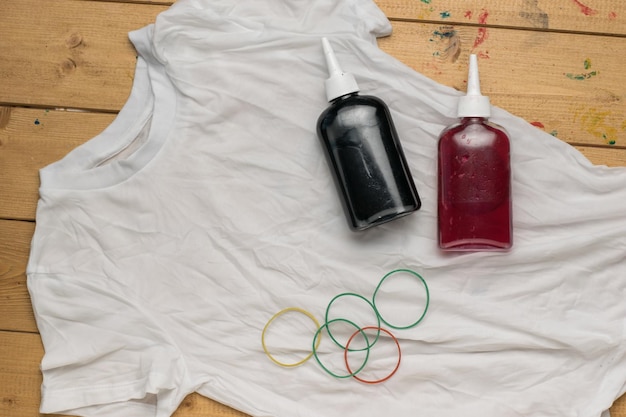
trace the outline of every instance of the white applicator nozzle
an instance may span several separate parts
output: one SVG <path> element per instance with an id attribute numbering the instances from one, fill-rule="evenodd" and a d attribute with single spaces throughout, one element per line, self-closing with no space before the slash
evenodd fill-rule
<path id="1" fill-rule="evenodd" d="M 328 70 L 330 77 L 325 82 L 326 95 L 329 102 L 334 100 L 339 97 L 359 91 L 359 88 L 353 75 L 349 73 L 344 73 L 341 69 L 333 50 L 327 38 L 322 38 L 322 43 Z"/>
<path id="2" fill-rule="evenodd" d="M 458 117 L 483 117 L 487 118 L 491 116 L 491 107 L 489 97 L 481 95 L 477 56 L 473 54 L 470 56 L 466 96 L 460 97 L 458 105 Z"/>

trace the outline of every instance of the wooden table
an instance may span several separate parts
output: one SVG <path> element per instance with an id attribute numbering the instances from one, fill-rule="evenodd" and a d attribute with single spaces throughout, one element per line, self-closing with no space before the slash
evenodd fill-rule
<path id="1" fill-rule="evenodd" d="M 133 79 L 135 53 L 126 33 L 154 21 L 155 16 L 170 5 L 165 1 L 0 0 L 0 417 L 38 417 L 41 378 L 38 366 L 43 353 L 26 286 L 25 268 L 33 229 L 38 192 L 38 169 L 58 159 L 105 128 L 111 122 L 127 98 Z M 379 41 L 380 47 L 416 70 L 446 85 L 465 91 L 467 55 L 471 52 L 479 55 L 483 91 L 495 103 L 577 148 L 595 164 L 626 165 L 626 2 L 615 0 L 377 0 L 392 22 L 395 34 Z M 241 414 L 193 393 L 182 404 L 175 416 L 232 416 Z M 626 417 L 626 398 L 621 398 L 612 407 L 613 417 Z"/>

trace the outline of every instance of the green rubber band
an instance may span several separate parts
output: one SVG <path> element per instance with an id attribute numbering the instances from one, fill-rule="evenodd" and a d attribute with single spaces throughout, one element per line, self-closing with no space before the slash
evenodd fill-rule
<path id="1" fill-rule="evenodd" d="M 334 373 L 325 366 L 321 361 L 317 354 L 317 349 L 316 342 L 321 332 L 325 327 L 327 330 L 329 325 L 335 322 L 342 321 L 347 323 L 351 325 L 356 328 L 358 332 L 362 334 L 366 341 L 368 340 L 367 336 L 363 330 L 358 326 L 354 323 L 348 320 L 340 318 L 337 318 L 324 323 L 317 330 L 313 338 L 312 347 L 313 356 L 324 371 L 330 375 L 334 377 L 339 379 L 352 377 L 358 374 L 365 366 L 369 358 L 370 351 L 368 347 L 365 358 L 362 365 L 355 371 L 350 373 L 346 375 L 339 375 Z M 368 346 L 372 346 L 368 343 L 367 341 Z"/>
<path id="2" fill-rule="evenodd" d="M 381 280 L 377 286 L 374 292 L 372 299 L 372 303 L 374 310 L 375 308 L 376 313 L 385 324 L 393 329 L 402 330 L 408 329 L 414 327 L 422 321 L 425 316 L 427 311 L 429 307 L 430 297 L 429 290 L 426 282 L 423 277 L 416 272 L 408 269 L 396 269 L 386 274 Z M 376 305 L 376 296 L 382 285 L 389 276 L 399 272 L 406 272 L 411 274 L 418 278 L 424 286 L 426 294 L 426 301 L 423 313 L 421 315 L 415 322 L 407 326 L 397 326 L 393 325 L 384 319 Z"/>
<path id="3" fill-rule="evenodd" d="M 376 327 L 381 328 L 381 319 L 372 302 L 366 298 L 361 295 L 355 293 L 345 292 L 347 293 L 342 293 L 334 297 L 329 303 L 326 309 L 325 316 L 325 322 L 329 323 L 329 312 L 332 305 L 337 299 L 342 297 L 351 296 L 356 297 L 366 302 L 372 309 L 376 317 L 377 323 Z M 367 346 L 363 348 L 359 349 L 348 349 L 348 351 L 359 351 L 368 350 L 377 342 L 380 335 L 380 329 L 371 345 L 366 337 Z M 335 338 L 332 334 L 329 328 L 327 326 L 327 332 L 332 341 L 339 347 L 346 350 L 346 346 L 344 346 L 338 341 Z"/>

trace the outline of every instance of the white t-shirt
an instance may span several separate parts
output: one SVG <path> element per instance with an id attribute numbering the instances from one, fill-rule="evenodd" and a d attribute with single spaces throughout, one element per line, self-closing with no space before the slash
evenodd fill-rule
<path id="1" fill-rule="evenodd" d="M 577 150 L 499 108 L 493 108 L 493 121 L 505 127 L 512 138 L 514 249 L 507 253 L 442 254 L 436 244 L 436 149 L 438 133 L 455 121 L 458 92 L 427 79 L 377 48 L 376 37 L 390 34 L 390 23 L 371 0 L 180 0 L 150 25 L 129 35 L 139 54 L 134 85 L 127 103 L 109 129 L 42 171 L 36 229 L 28 269 L 28 285 L 45 349 L 41 411 L 99 417 L 170 416 L 188 393 L 196 392 L 255 416 L 291 417 L 400 416 L 458 417 L 553 416 L 599 417 L 626 388 L 626 320 L 626 169 L 591 165 Z M 313 359 L 296 368 L 279 367 L 264 354 L 260 336 L 267 321 L 282 308 L 294 306 L 308 310 L 321 322 L 330 299 L 347 291 L 370 298 L 383 275 L 397 268 L 408 268 L 422 274 L 430 288 L 430 307 L 423 321 L 413 328 L 393 331 L 402 350 L 401 364 L 393 377 L 381 384 L 363 384 L 351 378 L 333 378 Z M 320 40 L 329 37 L 342 68 L 354 74 L 363 93 L 381 97 L 389 106 L 424 206 L 412 215 L 361 233 L 350 232 L 315 130 L 317 118 L 327 105 L 323 81 L 328 77 Z M 383 283 L 396 319 L 410 322 L 423 306 L 423 288 L 407 278 Z M 310 329 L 291 329 L 278 323 L 267 331 L 275 349 L 304 356 L 313 336 Z M 392 350 L 366 364 L 383 373 L 397 361 Z M 348 317 L 356 308 L 336 306 L 335 313 Z M 319 359 L 335 360 L 329 347 Z"/>

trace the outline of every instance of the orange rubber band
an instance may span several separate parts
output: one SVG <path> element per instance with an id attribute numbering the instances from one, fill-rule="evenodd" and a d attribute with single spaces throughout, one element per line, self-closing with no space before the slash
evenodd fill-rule
<path id="1" fill-rule="evenodd" d="M 355 332 L 349 339 L 344 350 L 344 357 L 345 363 L 349 373 L 357 380 L 364 383 L 369 384 L 377 384 L 386 381 L 392 377 L 396 372 L 399 368 L 401 360 L 401 350 L 399 342 L 397 338 L 389 331 L 383 328 L 375 326 L 370 326 L 359 329 Z M 348 358 L 349 346 L 353 339 L 356 335 L 363 332 L 365 330 L 375 330 L 379 332 L 383 332 L 387 334 L 392 338 L 396 345 L 398 350 L 398 360 L 396 365 L 392 372 L 386 376 L 380 379 L 376 380 L 367 380 L 360 377 L 354 374 L 350 368 Z"/>

